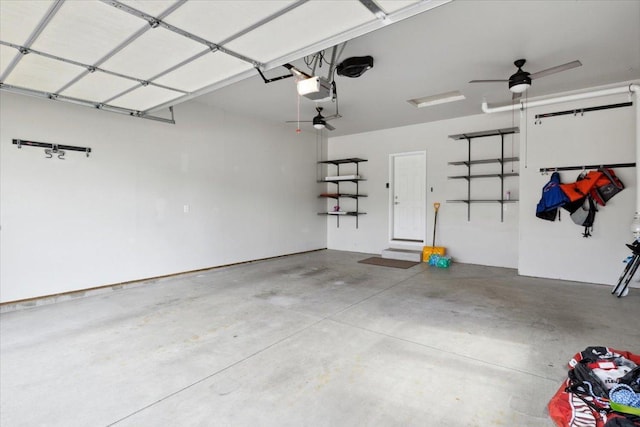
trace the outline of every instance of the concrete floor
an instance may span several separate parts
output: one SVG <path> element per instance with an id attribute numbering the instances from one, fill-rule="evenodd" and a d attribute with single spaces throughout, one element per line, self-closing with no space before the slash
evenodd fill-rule
<path id="1" fill-rule="evenodd" d="M 405 270 L 356 263 L 371 255 L 330 251 L 320 251 L 160 280 L 149 284 L 1 315 L 0 426 L 13 426 L 431 426 L 551 426 L 545 406 L 566 375 L 565 364 L 573 354 L 590 345 L 604 345 L 640 353 L 640 290 L 632 289 L 628 297 L 617 300 L 605 286 L 520 277 L 511 269 L 455 264 L 448 269 L 437 269 L 424 264 Z"/>

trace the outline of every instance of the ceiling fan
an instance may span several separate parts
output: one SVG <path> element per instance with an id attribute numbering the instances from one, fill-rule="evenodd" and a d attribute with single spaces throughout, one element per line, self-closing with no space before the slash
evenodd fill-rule
<path id="1" fill-rule="evenodd" d="M 524 59 L 517 59 L 513 64 L 519 69 L 507 79 L 489 80 L 473 80 L 468 83 L 480 83 L 503 82 L 508 82 L 509 89 L 513 94 L 513 99 L 517 99 L 530 87 L 533 80 L 549 75 L 581 66 L 581 62 L 577 60 L 564 64 L 553 67 L 534 73 L 530 73 L 521 69 L 527 61 Z"/>
<path id="2" fill-rule="evenodd" d="M 330 131 L 335 130 L 335 127 L 328 123 L 327 122 L 334 119 L 343 117 L 337 112 L 337 108 L 335 114 L 330 116 L 326 117 L 322 115 L 323 107 L 316 106 L 316 111 L 319 113 L 310 120 L 301 121 L 297 120 L 291 120 L 286 123 L 312 123 L 314 128 L 320 130 L 324 128 Z"/>

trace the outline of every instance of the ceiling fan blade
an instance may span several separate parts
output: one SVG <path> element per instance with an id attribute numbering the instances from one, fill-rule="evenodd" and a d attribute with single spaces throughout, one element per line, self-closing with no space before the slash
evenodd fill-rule
<path id="1" fill-rule="evenodd" d="M 508 82 L 508 79 L 497 79 L 495 80 L 474 80 L 468 82 L 470 83 L 503 83 Z"/>
<path id="2" fill-rule="evenodd" d="M 530 74 L 530 79 L 535 79 L 546 76 L 552 74 L 567 70 L 581 66 L 583 64 L 578 60 L 576 60 L 571 62 L 561 65 L 553 67 L 534 73 Z"/>
<path id="3" fill-rule="evenodd" d="M 314 121 L 308 120 L 299 120 L 301 121 L 293 120 L 289 120 L 291 121 L 286 121 L 286 123 L 311 123 Z M 331 131 L 335 130 L 335 127 L 330 124 L 326 123 L 326 120 L 324 124 L 324 125 L 326 129 Z"/>
<path id="4" fill-rule="evenodd" d="M 343 117 L 342 116 L 338 114 L 335 114 L 330 116 L 324 117 L 325 121 L 333 120 L 339 118 Z"/>

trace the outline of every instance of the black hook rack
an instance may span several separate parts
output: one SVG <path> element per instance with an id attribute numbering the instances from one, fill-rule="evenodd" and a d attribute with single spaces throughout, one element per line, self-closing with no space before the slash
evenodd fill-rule
<path id="1" fill-rule="evenodd" d="M 586 112 L 603 110 L 617 108 L 628 107 L 634 104 L 631 102 L 624 102 L 626 103 L 621 103 L 590 107 L 578 109 L 555 112 L 535 115 L 535 120 L 534 124 L 541 124 L 541 119 L 550 117 L 573 114 L 575 116 L 579 115 L 578 114 L 582 115 Z"/>
<path id="2" fill-rule="evenodd" d="M 12 142 L 15 146 L 16 144 L 18 148 L 22 148 L 22 146 L 27 146 L 34 147 L 45 148 L 45 153 L 47 154 L 47 158 L 51 158 L 53 154 L 58 154 L 58 159 L 64 159 L 64 150 L 71 151 L 75 151 L 84 152 L 88 158 L 92 150 L 90 147 L 84 147 L 67 145 L 48 143 L 32 141 L 23 140 L 19 139 L 13 139 Z"/>
<path id="3" fill-rule="evenodd" d="M 574 166 L 556 167 L 544 168 L 540 168 L 539 171 L 541 173 L 560 171 L 581 170 L 606 168 L 610 169 L 621 168 L 636 167 L 636 163 L 619 163 L 615 164 L 604 164 L 596 165 Z"/>

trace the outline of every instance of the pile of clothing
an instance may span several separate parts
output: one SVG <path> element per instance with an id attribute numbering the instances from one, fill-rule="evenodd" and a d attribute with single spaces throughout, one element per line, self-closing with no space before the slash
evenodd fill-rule
<path id="1" fill-rule="evenodd" d="M 594 346 L 576 354 L 569 362 L 568 376 L 548 404 L 549 415 L 559 427 L 640 427 L 640 356 L 626 351 L 621 351 L 605 347 Z"/>

